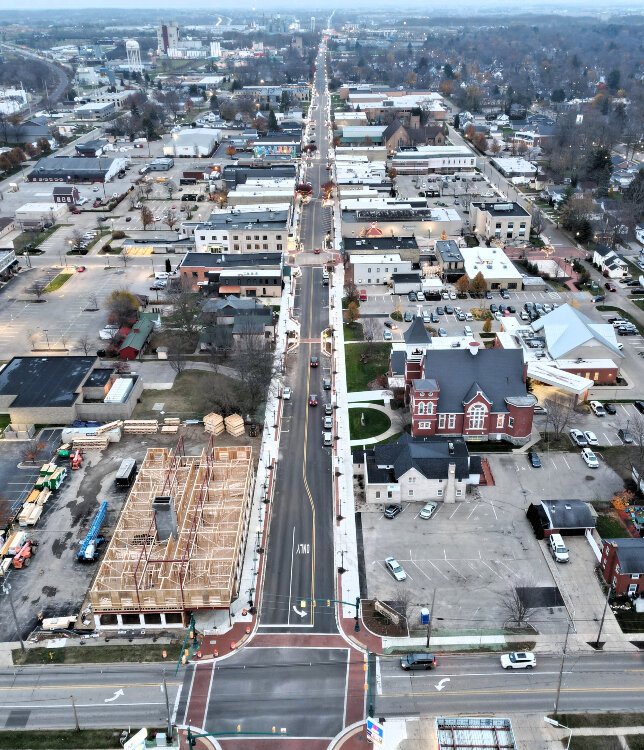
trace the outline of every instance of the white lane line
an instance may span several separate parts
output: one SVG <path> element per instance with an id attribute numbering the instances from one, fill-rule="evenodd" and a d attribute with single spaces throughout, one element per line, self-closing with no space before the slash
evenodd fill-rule
<path id="1" fill-rule="evenodd" d="M 294 525 L 292 536 L 292 548 L 291 555 L 290 572 L 289 593 L 289 597 L 288 602 L 289 604 L 288 617 L 287 621 L 290 625 L 290 621 L 291 611 L 290 606 L 292 599 L 292 584 L 293 574 L 294 552 L 294 545 L 295 527 Z"/>

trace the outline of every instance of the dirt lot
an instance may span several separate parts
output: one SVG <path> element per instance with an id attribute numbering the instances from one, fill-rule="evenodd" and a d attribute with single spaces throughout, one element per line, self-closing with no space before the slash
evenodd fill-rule
<path id="1" fill-rule="evenodd" d="M 175 446 L 178 436 L 156 434 L 148 436 L 127 436 L 119 443 L 111 444 L 105 452 L 87 452 L 82 470 L 70 473 L 67 480 L 46 506 L 46 511 L 30 535 L 38 542 L 37 554 L 29 568 L 9 571 L 9 580 L 21 630 L 24 637 L 36 626 L 38 613 L 42 612 L 48 617 L 78 613 L 98 564 L 81 564 L 76 561 L 75 555 L 101 500 L 107 500 L 109 504 L 107 523 L 102 530 L 108 539 L 128 494 L 115 491 L 113 484 L 114 476 L 123 458 L 132 457 L 140 462 L 148 448 L 158 446 Z M 206 435 L 201 425 L 182 428 L 186 453 L 202 449 L 206 443 Z M 16 634 L 9 607 L 1 607 L 0 612 L 0 639 L 4 641 L 16 641 Z M 256 460 L 260 439 L 232 438 L 225 434 L 216 439 L 215 444 L 225 445 L 249 443 L 253 445 Z"/>

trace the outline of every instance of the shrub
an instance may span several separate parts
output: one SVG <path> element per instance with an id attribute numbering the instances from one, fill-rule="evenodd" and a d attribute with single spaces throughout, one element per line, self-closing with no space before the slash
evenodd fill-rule
<path id="1" fill-rule="evenodd" d="M 119 239 L 124 239 L 126 236 L 125 232 L 121 230 L 116 230 L 112 232 L 112 239 L 116 240 Z"/>

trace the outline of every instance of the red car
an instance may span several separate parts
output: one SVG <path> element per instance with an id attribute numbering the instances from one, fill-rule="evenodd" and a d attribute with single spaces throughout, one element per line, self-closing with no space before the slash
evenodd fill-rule
<path id="1" fill-rule="evenodd" d="M 309 406 L 317 406 L 318 404 L 318 398 L 316 394 L 310 394 L 309 399 Z"/>
<path id="2" fill-rule="evenodd" d="M 311 356 L 310 359 L 310 367 L 315 368 L 319 366 L 319 357 L 317 356 Z"/>
<path id="3" fill-rule="evenodd" d="M 314 248 L 314 254 L 319 254 L 321 253 L 321 249 L 320 248 L 316 248 L 315 250 Z"/>
<path id="4" fill-rule="evenodd" d="M 80 266 L 76 268 L 76 270 L 78 273 L 82 273 L 86 271 L 86 267 L 84 266 Z"/>

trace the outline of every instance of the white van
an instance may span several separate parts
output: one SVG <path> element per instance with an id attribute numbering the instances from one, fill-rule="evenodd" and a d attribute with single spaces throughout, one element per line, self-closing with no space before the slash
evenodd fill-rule
<path id="1" fill-rule="evenodd" d="M 569 562 L 569 552 L 564 543 L 560 534 L 553 534 L 549 536 L 549 541 L 551 553 L 555 561 L 562 563 Z"/>
<path id="2" fill-rule="evenodd" d="M 155 279 L 158 280 L 166 280 L 169 278 L 170 274 L 167 272 L 155 272 Z"/>

